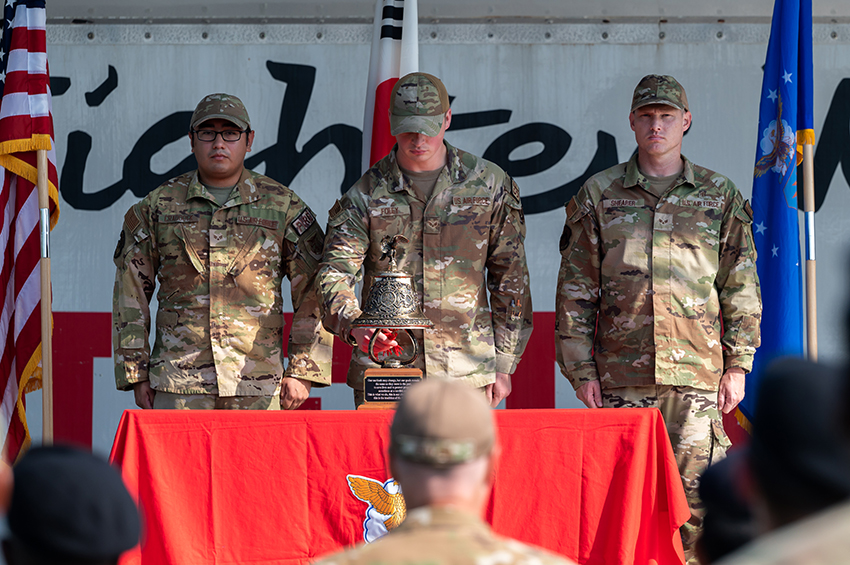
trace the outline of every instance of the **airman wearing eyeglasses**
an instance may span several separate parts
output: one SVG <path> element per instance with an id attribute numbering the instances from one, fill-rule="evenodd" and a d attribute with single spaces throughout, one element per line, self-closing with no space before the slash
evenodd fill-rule
<path id="1" fill-rule="evenodd" d="M 295 409 L 308 398 L 312 386 L 330 385 L 331 336 L 322 329 L 313 281 L 322 252 L 323 233 L 312 211 L 292 190 L 265 176 L 246 169 L 243 162 L 255 139 L 246 109 L 239 98 L 226 94 L 211 94 L 199 102 L 192 116 L 188 136 L 199 167 L 164 183 L 126 213 L 114 257 L 117 269 L 113 301 L 113 338 L 116 386 L 121 390 L 134 390 L 136 404 L 142 408 L 201 409 Z M 283 344 L 284 317 L 281 285 L 284 276 L 290 281 L 293 312 L 287 347 Z M 150 303 L 156 290 L 158 303 L 153 349 L 150 345 L 151 314 Z M 284 371 L 283 357 L 290 359 Z"/>

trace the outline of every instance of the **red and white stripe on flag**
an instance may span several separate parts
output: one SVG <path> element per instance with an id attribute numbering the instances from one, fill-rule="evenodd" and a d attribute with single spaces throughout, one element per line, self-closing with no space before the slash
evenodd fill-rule
<path id="1" fill-rule="evenodd" d="M 364 120 L 362 166 L 364 172 L 372 165 L 389 153 L 396 141 L 390 134 L 388 114 L 392 88 L 399 77 L 419 70 L 418 58 L 418 13 L 417 0 L 377 0 L 367 90 Z"/>
<path id="2" fill-rule="evenodd" d="M 25 413 L 24 394 L 41 386 L 40 259 L 39 207 L 37 189 L 36 149 L 48 150 L 48 170 L 51 228 L 58 219 L 58 179 L 52 140 L 53 136 L 52 111 L 46 48 L 46 16 L 43 0 L 18 0 L 6 14 L 12 21 L 5 33 L 11 33 L 11 40 L 2 42 L 9 47 L 0 70 L 0 78 L 4 82 L 0 107 L 0 250 L 2 254 L 0 261 L 0 382 L 0 436 L 6 461 L 14 462 L 29 445 L 29 436 Z"/>

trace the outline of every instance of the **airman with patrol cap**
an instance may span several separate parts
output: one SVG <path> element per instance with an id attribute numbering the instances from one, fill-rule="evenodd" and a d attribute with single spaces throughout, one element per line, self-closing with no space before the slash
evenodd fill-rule
<path id="1" fill-rule="evenodd" d="M 566 206 L 566 221 L 560 244 L 562 258 L 556 292 L 556 356 L 561 369 L 587 407 L 659 407 L 664 417 L 693 517 L 681 529 L 687 557 L 694 562 L 693 547 L 701 527 L 702 506 L 698 494 L 699 476 L 709 463 L 723 457 L 729 442 L 722 427 L 721 412 L 729 413 L 744 396 L 744 375 L 751 370 L 754 353 L 760 342 L 761 301 L 752 228 L 752 209 L 727 177 L 692 163 L 681 154 L 683 136 L 692 122 L 684 87 L 670 75 L 647 75 L 634 88 L 629 119 L 639 150 L 630 160 L 592 176 Z"/>
<path id="2" fill-rule="evenodd" d="M 356 281 L 363 280 L 362 300 L 368 296 L 374 274 L 383 269 L 381 243 L 385 236 L 403 235 L 410 242 L 397 266 L 413 276 L 414 291 L 419 298 L 421 311 L 435 327 L 416 332 L 421 355 L 413 364 L 428 378 L 452 378 L 483 390 L 494 407 L 511 392 L 511 380 L 532 332 L 533 315 L 524 243 L 526 229 L 519 190 L 514 180 L 495 164 L 452 146 L 443 139 L 452 119 L 447 90 L 438 78 L 426 73 L 411 73 L 395 83 L 389 117 L 391 132 L 398 142 L 388 155 L 372 166 L 330 210 L 324 255 L 317 278 L 325 328 L 355 347 L 349 364 L 348 383 L 354 390 L 355 404 L 363 402 L 364 370 L 374 366 L 365 350 L 372 330 L 352 329 L 350 324 L 362 313 L 354 290 Z M 374 351 L 380 353 L 398 344 L 391 339 L 379 334 Z"/>
<path id="3" fill-rule="evenodd" d="M 481 393 L 456 381 L 428 379 L 409 387 L 399 404 L 390 431 L 390 470 L 401 487 L 407 507 L 407 516 L 402 524 L 377 541 L 322 559 L 320 565 L 406 565 L 412 563 L 475 565 L 483 563 L 533 563 L 541 565 L 571 565 L 571 561 L 538 548 L 495 535 L 482 519 L 492 489 L 495 464 L 499 455 L 492 412 Z"/>
<path id="4" fill-rule="evenodd" d="M 193 114 L 188 135 L 199 168 L 167 181 L 127 211 L 114 258 L 117 269 L 113 302 L 115 379 L 118 389 L 134 391 L 137 404 L 143 408 L 222 408 L 259 409 L 296 408 L 308 397 L 311 387 L 329 385 L 332 350 L 331 336 L 322 329 L 313 281 L 322 251 L 323 233 L 312 211 L 292 190 L 265 176 L 246 169 L 243 162 L 255 139 L 246 108 L 237 96 L 212 93 L 199 102 Z M 287 351 L 288 367 L 283 369 L 283 299 L 280 288 L 284 277 L 289 278 L 294 312 Z M 156 337 L 152 352 L 148 342 L 151 325 L 150 302 L 159 281 Z"/>

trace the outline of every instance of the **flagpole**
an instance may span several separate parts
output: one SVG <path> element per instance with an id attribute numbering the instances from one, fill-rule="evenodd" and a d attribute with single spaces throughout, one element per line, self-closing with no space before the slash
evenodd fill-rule
<path id="1" fill-rule="evenodd" d="M 41 252 L 40 266 L 41 284 L 41 327 L 42 373 L 43 422 L 43 445 L 51 445 L 53 441 L 53 403 L 52 368 L 52 303 L 49 249 L 50 219 L 48 185 L 48 161 L 47 150 L 37 150 L 37 184 L 40 218 Z"/>
<path id="2" fill-rule="evenodd" d="M 813 160 L 814 147 L 810 144 L 803 144 L 803 184 L 806 250 L 806 312 L 807 346 L 808 358 L 813 361 L 817 361 L 818 357 L 817 336 L 816 266 L 815 245 L 815 226 L 814 222 L 815 206 Z"/>

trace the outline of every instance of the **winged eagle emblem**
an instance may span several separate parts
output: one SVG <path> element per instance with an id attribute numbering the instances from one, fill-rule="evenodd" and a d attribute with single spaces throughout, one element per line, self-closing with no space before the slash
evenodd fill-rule
<path id="1" fill-rule="evenodd" d="M 370 505 L 366 512 L 367 517 L 364 523 L 364 539 L 368 542 L 373 541 L 401 524 L 406 516 L 406 506 L 399 484 L 392 478 L 383 483 L 377 480 L 357 475 L 347 475 L 348 485 L 353 495 L 360 500 Z M 377 520 L 383 527 L 376 528 L 377 524 L 369 525 L 371 520 Z"/>
<path id="2" fill-rule="evenodd" d="M 784 176 L 788 168 L 792 156 L 796 154 L 796 134 L 789 124 L 782 119 L 783 103 L 781 93 L 778 99 L 778 110 L 777 119 L 771 122 L 763 134 L 763 138 L 760 142 L 760 146 L 764 155 L 755 163 L 754 177 L 759 178 L 770 170 Z"/>

